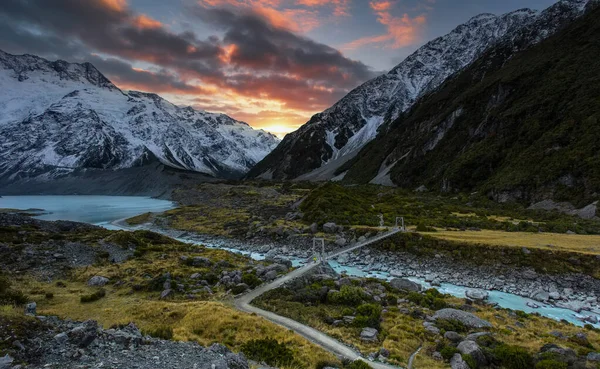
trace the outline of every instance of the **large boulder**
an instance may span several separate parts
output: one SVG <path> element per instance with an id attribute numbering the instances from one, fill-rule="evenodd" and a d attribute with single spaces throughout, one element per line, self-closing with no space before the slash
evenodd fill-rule
<path id="1" fill-rule="evenodd" d="M 326 233 L 332 233 L 330 234 L 336 233 L 338 228 L 336 224 L 332 222 L 328 222 L 330 223 L 325 223 L 323 226 L 323 231 Z"/>
<path id="2" fill-rule="evenodd" d="M 439 319 L 452 320 L 456 320 L 460 322 L 469 328 L 477 329 L 486 328 L 490 328 L 493 326 L 489 322 L 478 317 L 471 313 L 460 310 L 449 308 L 445 308 L 447 309 L 442 309 L 436 312 L 433 317 L 435 320 Z"/>
<path id="3" fill-rule="evenodd" d="M 482 290 L 467 290 L 465 293 L 466 297 L 472 300 L 479 301 L 484 301 L 488 299 L 489 295 L 490 294 L 486 291 Z"/>
<path id="4" fill-rule="evenodd" d="M 451 358 L 450 363 L 452 369 L 470 369 L 469 365 L 465 362 L 460 354 L 457 353 Z"/>
<path id="5" fill-rule="evenodd" d="M 458 344 L 457 348 L 461 354 L 465 355 L 469 355 L 476 361 L 479 366 L 483 366 L 487 365 L 487 360 L 482 350 L 476 342 L 468 340 L 466 340 Z"/>
<path id="6" fill-rule="evenodd" d="M 377 340 L 378 330 L 374 328 L 370 328 L 368 327 L 363 329 L 360 335 L 361 340 L 367 342 L 376 342 Z"/>
<path id="7" fill-rule="evenodd" d="M 394 278 L 389 282 L 392 288 L 393 288 L 399 291 L 416 292 L 420 292 L 422 289 L 421 285 L 407 279 L 401 278 Z"/>
<path id="8" fill-rule="evenodd" d="M 93 276 L 87 281 L 88 286 L 101 287 L 106 285 L 109 281 L 109 279 L 105 277 L 101 276 Z"/>

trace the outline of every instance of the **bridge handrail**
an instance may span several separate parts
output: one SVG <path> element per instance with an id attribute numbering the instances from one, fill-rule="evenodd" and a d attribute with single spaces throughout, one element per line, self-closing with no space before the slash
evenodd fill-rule
<path id="1" fill-rule="evenodd" d="M 382 234 L 366 240 L 360 243 L 355 244 L 332 252 L 327 254 L 325 258 L 327 260 L 333 258 L 350 251 L 356 249 L 366 246 L 372 243 L 380 240 L 390 236 L 399 232 L 404 232 L 404 229 L 394 228 Z"/>

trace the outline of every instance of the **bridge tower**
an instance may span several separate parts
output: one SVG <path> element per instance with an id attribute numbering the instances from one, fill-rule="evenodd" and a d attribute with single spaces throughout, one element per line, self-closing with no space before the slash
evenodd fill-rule
<path id="1" fill-rule="evenodd" d="M 396 217 L 395 225 L 395 229 L 399 229 L 400 231 L 405 232 L 406 230 L 405 226 L 404 219 L 403 217 Z"/>
<path id="2" fill-rule="evenodd" d="M 325 242 L 324 238 L 313 238 L 313 245 L 312 249 L 313 255 L 317 256 L 320 262 L 325 262 L 325 257 L 326 257 L 324 248 Z M 321 250 L 319 252 L 318 247 L 319 242 L 321 246 Z"/>

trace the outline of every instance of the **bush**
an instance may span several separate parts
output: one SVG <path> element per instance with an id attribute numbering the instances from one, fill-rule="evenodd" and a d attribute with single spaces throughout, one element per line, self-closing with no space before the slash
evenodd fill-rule
<path id="1" fill-rule="evenodd" d="M 462 357 L 469 367 L 469 368 L 474 369 L 478 367 L 476 360 L 470 355 L 468 354 L 463 354 Z"/>
<path id="2" fill-rule="evenodd" d="M 440 330 L 449 331 L 453 331 L 459 333 L 464 333 L 468 332 L 468 328 L 461 322 L 457 320 L 453 319 L 437 319 L 435 324 Z"/>
<path id="3" fill-rule="evenodd" d="M 444 299 L 444 295 L 435 289 L 430 289 L 422 293 L 414 292 L 410 292 L 407 297 L 409 301 L 421 306 L 429 308 L 435 310 L 439 310 L 447 307 L 448 305 Z"/>
<path id="4" fill-rule="evenodd" d="M 353 325 L 360 328 L 369 327 L 379 329 L 381 312 L 382 310 L 380 306 L 375 304 L 363 304 L 358 306 L 357 311 L 357 315 L 353 321 Z"/>
<path id="5" fill-rule="evenodd" d="M 45 294 L 45 298 L 48 299 L 53 299 L 54 296 L 53 293 L 49 292 Z"/>
<path id="6" fill-rule="evenodd" d="M 163 339 L 165 340 L 169 340 L 173 338 L 173 328 L 169 326 L 161 326 L 153 330 L 145 331 L 144 334 L 157 338 Z"/>
<path id="7" fill-rule="evenodd" d="M 370 369 L 371 367 L 365 362 L 361 360 L 355 360 L 346 367 L 348 369 Z"/>
<path id="8" fill-rule="evenodd" d="M 356 287 L 346 285 L 341 288 L 339 292 L 333 292 L 328 295 L 328 298 L 331 303 L 336 304 L 352 306 L 357 306 L 361 304 L 365 300 L 367 296 L 360 287 Z"/>
<path id="9" fill-rule="evenodd" d="M 535 369 L 565 369 L 569 368 L 567 363 L 554 360 L 550 359 L 540 361 L 535 365 Z"/>
<path id="10" fill-rule="evenodd" d="M 12 289 L 10 280 L 4 276 L 0 276 L 0 304 L 15 305 L 22 305 L 28 302 L 27 297 L 21 291 L 17 291 Z"/>
<path id="11" fill-rule="evenodd" d="M 293 353 L 284 343 L 279 343 L 276 339 L 266 338 L 268 339 L 252 340 L 247 342 L 242 345 L 241 350 L 249 359 L 260 362 L 263 362 L 271 366 L 291 366 L 294 360 Z"/>
<path id="12" fill-rule="evenodd" d="M 444 346 L 440 351 L 440 353 L 444 359 L 444 360 L 448 361 L 457 353 L 459 353 L 458 349 L 452 346 Z"/>
<path id="13" fill-rule="evenodd" d="M 255 274 L 251 273 L 246 273 L 242 275 L 242 277 L 241 281 L 246 284 L 251 288 L 255 288 L 262 284 L 262 281 Z"/>
<path id="14" fill-rule="evenodd" d="M 527 369 L 533 367 L 533 361 L 532 357 L 527 350 L 521 347 L 517 346 L 512 346 L 504 344 L 498 346 L 493 350 L 493 354 L 497 360 L 501 363 L 502 366 L 508 369 Z"/>
<path id="15" fill-rule="evenodd" d="M 315 369 L 323 369 L 327 367 L 333 368 L 337 368 L 339 365 L 339 364 L 335 362 L 324 361 L 320 361 L 315 365 Z"/>
<path id="16" fill-rule="evenodd" d="M 91 294 L 81 296 L 80 301 L 82 303 L 86 303 L 93 302 L 99 300 L 104 297 L 105 297 L 106 293 L 107 292 L 103 289 L 99 289 L 99 290 Z"/>

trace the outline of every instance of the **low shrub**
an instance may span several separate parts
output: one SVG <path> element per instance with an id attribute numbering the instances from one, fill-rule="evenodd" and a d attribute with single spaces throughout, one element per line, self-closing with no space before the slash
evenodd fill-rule
<path id="1" fill-rule="evenodd" d="M 262 284 L 262 281 L 253 273 L 244 273 L 242 276 L 241 282 L 246 284 L 251 288 L 255 288 Z"/>
<path id="2" fill-rule="evenodd" d="M 364 302 L 367 298 L 367 296 L 364 292 L 362 288 L 353 286 L 344 285 L 339 291 L 329 293 L 328 298 L 329 302 L 335 304 L 351 306 L 357 306 Z"/>
<path id="3" fill-rule="evenodd" d="M 460 333 L 464 333 L 468 332 L 469 329 L 461 322 L 455 319 L 437 319 L 435 324 L 440 330 L 447 331 L 452 331 Z"/>
<path id="4" fill-rule="evenodd" d="M 439 310 L 447 307 L 448 305 L 444 299 L 444 295 L 435 289 L 430 289 L 422 293 L 414 292 L 410 292 L 407 297 L 409 301 L 421 306 L 435 310 Z"/>
<path id="5" fill-rule="evenodd" d="M 45 298 L 48 299 L 52 299 L 54 298 L 54 294 L 50 292 L 46 292 L 48 293 L 45 293 Z"/>
<path id="6" fill-rule="evenodd" d="M 9 279 L 3 276 L 0 276 L 0 305 L 22 305 L 28 302 L 27 296 L 22 293 L 21 291 L 13 290 Z"/>
<path id="7" fill-rule="evenodd" d="M 241 350 L 248 358 L 255 361 L 262 362 L 272 366 L 291 366 L 294 360 L 293 353 L 284 343 L 279 343 L 276 339 L 266 338 L 268 339 L 252 340 L 247 342 L 242 345 Z"/>
<path id="8" fill-rule="evenodd" d="M 545 359 L 547 360 L 542 360 L 538 362 L 535 366 L 535 369 L 566 369 L 568 368 L 568 364 L 564 362 L 554 360 L 550 359 Z"/>
<path id="9" fill-rule="evenodd" d="M 80 301 L 82 303 L 88 303 L 93 302 L 99 300 L 104 297 L 105 297 L 106 293 L 105 289 L 100 289 L 95 292 L 91 294 L 81 296 Z"/>
<path id="10" fill-rule="evenodd" d="M 452 346 L 444 346 L 440 351 L 440 353 L 444 359 L 444 360 L 448 361 L 457 353 L 459 353 L 458 349 Z"/>
<path id="11" fill-rule="evenodd" d="M 492 350 L 494 356 L 500 363 L 504 368 L 509 369 L 527 369 L 533 367 L 533 361 L 532 357 L 529 352 L 525 349 L 521 347 L 503 344 L 498 346 Z"/>
<path id="12" fill-rule="evenodd" d="M 344 368 L 351 369 L 370 369 L 371 367 L 365 362 L 361 360 L 355 360 L 347 366 Z"/>
<path id="13" fill-rule="evenodd" d="M 474 369 L 478 367 L 476 360 L 470 355 L 468 354 L 463 354 L 462 357 L 462 359 L 466 362 L 469 367 L 469 368 Z"/>
<path id="14" fill-rule="evenodd" d="M 360 328 L 369 327 L 379 329 L 380 325 L 380 318 L 382 309 L 379 305 L 373 304 L 363 304 L 358 306 L 356 310 L 357 314 L 353 322 L 353 325 Z"/>

